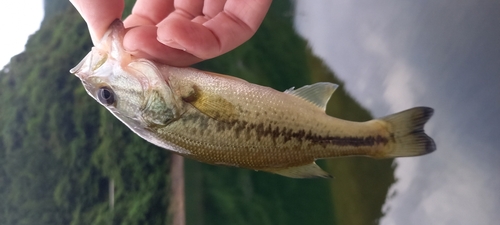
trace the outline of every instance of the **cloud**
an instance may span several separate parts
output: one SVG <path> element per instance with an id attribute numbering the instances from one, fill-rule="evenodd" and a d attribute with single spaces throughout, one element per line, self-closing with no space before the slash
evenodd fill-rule
<path id="1" fill-rule="evenodd" d="M 379 62 L 378 67 L 379 71 L 388 71 L 380 77 L 383 77 L 382 82 L 383 87 L 379 89 L 383 94 L 383 100 L 385 100 L 390 107 L 390 112 L 393 113 L 413 107 L 415 104 L 415 86 L 423 87 L 413 78 L 417 77 L 417 73 L 405 59 L 401 57 L 397 57 L 397 54 L 393 52 L 394 47 L 389 44 L 390 39 L 384 39 L 380 31 L 373 31 L 365 27 L 361 33 L 365 34 L 362 42 L 365 52 L 370 55 L 374 61 Z M 366 76 L 372 79 L 377 75 L 369 74 Z"/>
<path id="2" fill-rule="evenodd" d="M 381 219 L 381 224 L 494 224 L 500 220 L 500 200 L 498 192 L 500 185 L 498 177 L 500 153 L 498 149 L 500 142 L 494 135 L 498 127 L 500 107 L 491 103 L 498 100 L 491 96 L 498 96 L 498 64 L 492 63 L 498 61 L 498 40 L 492 40 L 500 30 L 492 21 L 499 8 L 486 4 L 464 4 L 465 0 L 458 4 L 444 4 L 440 2 L 431 2 L 424 4 L 417 2 L 402 3 L 395 0 L 383 0 L 375 3 L 368 0 L 320 2 L 303 0 L 299 7 L 304 16 L 313 15 L 303 26 L 307 28 L 303 35 L 312 43 L 313 51 L 321 57 L 345 82 L 347 90 L 377 117 L 419 105 L 428 105 L 436 108 L 436 113 L 425 128 L 427 133 L 436 140 L 438 151 L 427 156 L 413 158 L 397 159 L 397 168 L 395 174 L 398 180 L 389 193 L 397 192 L 396 196 L 388 200 L 383 208 L 390 209 L 385 217 Z M 464 17 L 454 18 L 458 15 L 468 15 Z"/>
<path id="3" fill-rule="evenodd" d="M 0 4 L 0 26 L 2 29 L 2 38 L 0 44 L 1 53 L 0 54 L 0 69 L 9 62 L 10 58 L 24 50 L 24 46 L 29 36 L 37 30 L 38 30 L 43 16 L 43 0 L 39 0 L 35 1 L 30 1 L 28 5 L 25 1 L 5 1 Z"/>
<path id="4" fill-rule="evenodd" d="M 382 218 L 380 224 L 386 225 L 401 224 L 493 224 L 500 219 L 500 215 L 496 212 L 500 206 L 497 190 L 499 185 L 495 175 L 490 170 L 498 170 L 497 166 L 491 166 L 485 171 L 476 160 L 463 152 L 472 149 L 480 149 L 485 146 L 473 142 L 465 146 L 455 139 L 461 138 L 450 136 L 453 132 L 447 129 L 441 132 L 447 133 L 440 140 L 445 137 L 446 142 L 441 143 L 440 150 L 432 155 L 419 158 L 397 159 L 398 167 L 395 176 L 405 178 L 400 180 L 391 188 L 397 192 L 395 197 L 387 201 L 384 208 L 390 208 L 386 215 Z"/>
<path id="5" fill-rule="evenodd" d="M 415 96 L 411 86 L 416 83 L 412 79 L 413 75 L 410 75 L 412 72 L 405 63 L 397 62 L 390 70 L 384 82 L 385 88 L 383 96 L 385 100 L 389 103 L 392 112 L 396 112 L 404 110 L 415 106 Z"/>

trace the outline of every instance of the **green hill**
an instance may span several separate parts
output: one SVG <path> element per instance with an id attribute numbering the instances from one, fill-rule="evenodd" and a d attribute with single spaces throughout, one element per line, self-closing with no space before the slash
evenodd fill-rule
<path id="1" fill-rule="evenodd" d="M 168 224 L 167 216 L 169 172 L 169 152 L 151 145 L 134 134 L 85 93 L 79 80 L 68 72 L 91 49 L 91 41 L 85 23 L 67 1 L 45 0 L 46 16 L 39 31 L 32 35 L 26 45 L 26 51 L 12 58 L 11 62 L 0 73 L 0 224 Z M 337 178 L 332 180 L 297 180 L 264 173 L 235 168 L 206 165 L 192 161 L 185 162 L 187 223 L 195 225 L 212 224 L 365 224 L 374 221 L 381 216 L 381 208 L 389 186 L 394 180 L 390 160 L 379 161 L 360 158 L 347 158 L 320 162 Z M 289 1 L 274 1 L 270 11 L 260 29 L 252 39 L 237 49 L 220 57 L 195 65 L 201 69 L 234 75 L 253 82 L 283 90 L 293 86 L 297 87 L 319 81 L 339 82 L 308 49 L 305 41 L 294 32 L 292 22 L 293 9 Z M 370 114 L 355 102 L 340 88 L 333 96 L 328 109 L 329 114 L 352 120 L 368 120 Z M 115 200 L 112 208 L 109 204 L 109 185 L 115 186 Z"/>

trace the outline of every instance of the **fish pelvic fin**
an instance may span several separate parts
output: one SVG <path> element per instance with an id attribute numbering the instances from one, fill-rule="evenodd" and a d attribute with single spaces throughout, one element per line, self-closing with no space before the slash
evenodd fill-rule
<path id="1" fill-rule="evenodd" d="M 288 177 L 295 178 L 333 178 L 332 176 L 323 170 L 314 162 L 312 162 L 312 163 L 300 166 L 292 167 L 281 169 L 273 169 L 263 170 L 265 171 L 277 174 Z"/>
<path id="2" fill-rule="evenodd" d="M 307 85 L 295 90 L 293 87 L 285 91 L 284 93 L 292 95 L 300 98 L 313 104 L 318 107 L 324 111 L 329 100 L 331 96 L 338 86 L 339 85 L 327 82 L 321 82 L 310 85 Z"/>
<path id="3" fill-rule="evenodd" d="M 434 110 L 428 107 L 418 107 L 410 109 L 378 119 L 387 123 L 390 128 L 392 138 L 394 138 L 395 144 L 391 151 L 379 157 L 384 158 L 405 157 L 422 155 L 430 153 L 436 150 L 436 146 L 434 140 L 425 133 L 423 128 L 426 122 L 430 119 L 433 114 Z"/>

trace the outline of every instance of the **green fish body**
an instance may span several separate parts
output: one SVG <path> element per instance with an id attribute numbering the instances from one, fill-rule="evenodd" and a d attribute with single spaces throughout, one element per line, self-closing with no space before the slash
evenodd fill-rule
<path id="1" fill-rule="evenodd" d="M 229 76 L 187 68 L 177 68 L 134 57 L 123 49 L 122 42 L 125 30 L 121 21 L 115 21 L 101 41 L 71 72 L 80 78 L 87 92 L 142 138 L 156 145 L 205 163 L 226 165 L 270 172 L 294 178 L 323 177 L 332 177 L 315 164 L 315 159 L 351 156 L 367 156 L 375 158 L 387 158 L 423 155 L 434 151 L 436 147 L 432 139 L 424 133 L 423 126 L 433 114 L 433 109 L 426 107 L 417 107 L 386 117 L 365 122 L 350 122 L 325 115 L 325 107 L 337 85 L 329 83 L 319 83 L 281 92 Z"/>

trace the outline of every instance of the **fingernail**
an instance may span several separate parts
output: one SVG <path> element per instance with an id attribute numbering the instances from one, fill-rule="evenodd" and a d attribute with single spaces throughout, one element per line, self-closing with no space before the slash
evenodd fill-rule
<path id="1" fill-rule="evenodd" d="M 186 48 L 182 46 L 173 40 L 171 39 L 166 40 L 162 40 L 158 38 L 157 39 L 158 41 L 163 44 L 172 48 L 177 49 L 184 51 L 186 51 Z"/>

